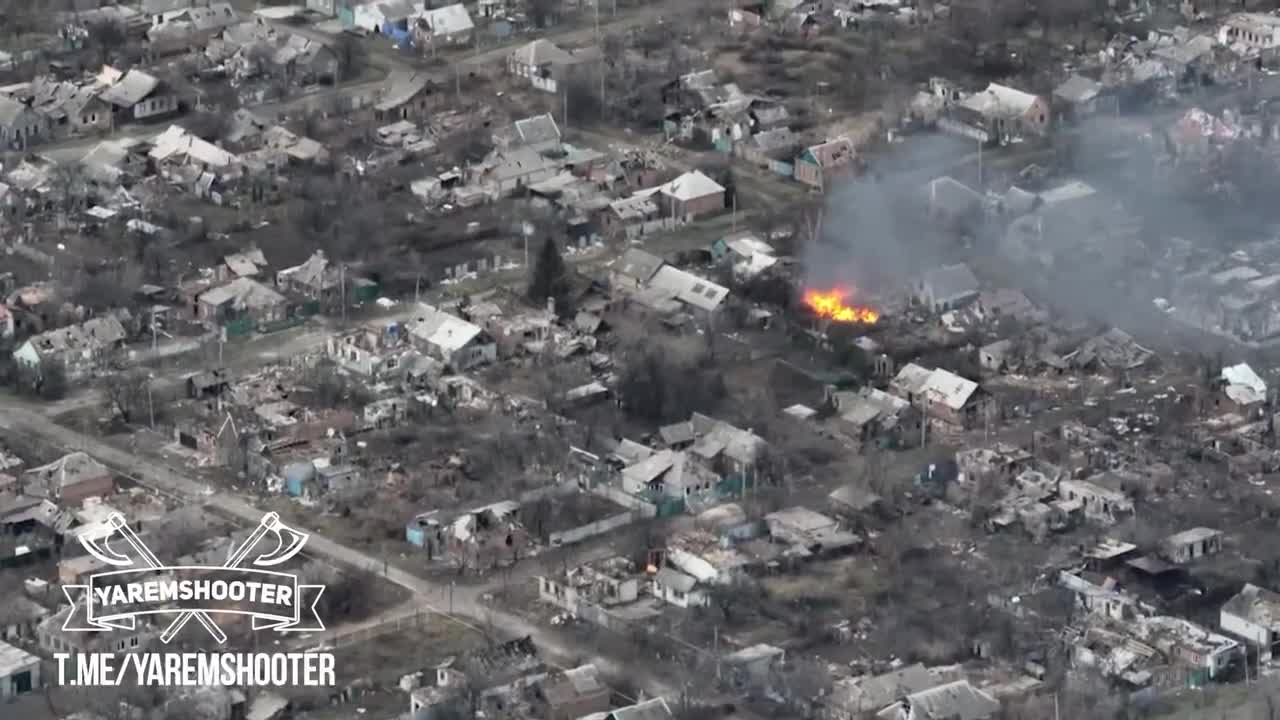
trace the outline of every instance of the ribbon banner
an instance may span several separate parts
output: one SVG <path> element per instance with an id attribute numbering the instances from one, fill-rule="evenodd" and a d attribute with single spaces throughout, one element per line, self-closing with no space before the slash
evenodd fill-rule
<path id="1" fill-rule="evenodd" d="M 133 630 L 138 616 L 199 612 L 250 615 L 253 630 L 271 629 L 280 632 L 309 632 L 325 629 L 314 608 L 324 590 L 324 585 L 303 585 L 291 574 L 247 568 L 188 566 L 165 567 L 122 570 L 91 575 L 87 585 L 70 585 L 63 588 L 72 606 L 63 630 L 88 632 L 115 629 Z"/>

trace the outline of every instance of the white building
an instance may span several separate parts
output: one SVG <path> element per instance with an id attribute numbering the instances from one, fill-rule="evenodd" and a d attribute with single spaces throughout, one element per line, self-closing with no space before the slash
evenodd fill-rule
<path id="1" fill-rule="evenodd" d="M 669 567 L 664 567 L 655 574 L 652 581 L 651 590 L 654 596 L 669 604 L 684 608 L 707 606 L 709 602 L 707 595 L 699 589 L 697 579 L 689 575 Z"/>
<path id="2" fill-rule="evenodd" d="M 915 297 L 917 302 L 939 313 L 955 309 L 977 299 L 980 291 L 980 284 L 967 265 L 963 263 L 934 269 L 925 273 L 919 281 L 915 289 Z"/>
<path id="3" fill-rule="evenodd" d="M 1218 30 L 1218 41 L 1230 47 L 1248 51 L 1272 49 L 1280 46 L 1280 17 L 1259 13 L 1240 13 L 1229 16 Z"/>
<path id="4" fill-rule="evenodd" d="M 1242 590 L 1224 604 L 1220 611 L 1220 628 L 1231 635 L 1242 639 L 1257 648 L 1259 664 L 1268 664 L 1272 659 L 1275 648 L 1280 639 L 1280 594 L 1251 584 L 1246 584 Z"/>
<path id="5" fill-rule="evenodd" d="M 0 642 L 0 701 L 4 700 L 39 689 L 40 685 L 40 661 L 38 657 L 4 642 Z"/>
<path id="6" fill-rule="evenodd" d="M 419 304 L 416 314 L 406 325 L 411 342 L 420 351 L 450 365 L 456 371 L 461 371 L 486 363 L 495 361 L 497 357 L 497 346 L 492 337 L 479 326 L 426 304 Z"/>

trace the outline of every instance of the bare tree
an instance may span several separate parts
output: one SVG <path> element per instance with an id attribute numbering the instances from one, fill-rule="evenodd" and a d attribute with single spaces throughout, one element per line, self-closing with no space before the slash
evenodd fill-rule
<path id="1" fill-rule="evenodd" d="M 157 539 L 157 546 L 164 547 L 167 554 L 176 558 L 188 556 L 199 550 L 205 541 L 209 539 L 206 524 L 200 521 L 184 508 L 169 514 L 159 526 L 150 533 Z"/>
<path id="2" fill-rule="evenodd" d="M 367 64 L 367 56 L 364 45 L 359 38 L 349 34 L 343 33 L 334 47 L 338 62 L 338 74 L 341 81 L 348 82 L 360 76 Z"/>
<path id="3" fill-rule="evenodd" d="M 132 423 L 142 419 L 148 419 L 155 406 L 154 397 L 150 396 L 150 379 L 143 371 L 130 371 L 110 378 L 101 385 L 106 412 L 116 416 L 126 423 Z"/>
<path id="4" fill-rule="evenodd" d="M 127 43 L 128 38 L 124 27 L 113 19 L 94 23 L 88 26 L 88 43 L 97 50 L 99 62 L 107 65 L 116 51 Z"/>
<path id="5" fill-rule="evenodd" d="M 559 5 L 559 0 L 525 0 L 525 11 L 529 18 L 537 28 L 543 28 L 554 22 L 558 13 Z"/>

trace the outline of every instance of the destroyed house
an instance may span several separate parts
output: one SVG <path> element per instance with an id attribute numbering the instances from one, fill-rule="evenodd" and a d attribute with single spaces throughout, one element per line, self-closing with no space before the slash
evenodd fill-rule
<path id="1" fill-rule="evenodd" d="M 1259 662 L 1264 666 L 1270 663 L 1280 642 L 1280 595 L 1273 591 L 1247 583 L 1242 590 L 1224 604 L 1221 609 L 1219 626 L 1223 631 L 1246 641 L 1256 649 Z"/>
<path id="2" fill-rule="evenodd" d="M 683 311 L 696 316 L 705 318 L 719 311 L 731 292 L 727 288 L 686 271 L 670 265 L 662 265 L 650 279 L 645 287 L 631 297 L 633 304 L 661 315 L 671 316 Z"/>
<path id="3" fill-rule="evenodd" d="M 507 70 L 509 74 L 528 82 L 533 88 L 556 94 L 560 84 L 564 81 L 582 65 L 600 59 L 600 52 L 592 48 L 574 52 L 566 51 L 547 39 L 537 39 L 511 52 L 507 59 Z"/>
<path id="4" fill-rule="evenodd" d="M 915 287 L 916 302 L 934 312 L 941 313 L 957 309 L 977 299 L 980 291 L 980 284 L 967 265 L 963 263 L 934 269 L 923 274 Z"/>
<path id="5" fill-rule="evenodd" d="M 404 338 L 404 329 L 394 322 L 384 325 L 375 322 L 329 337 L 326 348 L 328 357 L 339 366 L 364 378 L 374 381 L 390 378 L 396 375 L 405 373 L 414 353 Z"/>
<path id="6" fill-rule="evenodd" d="M 215 276 L 222 281 L 227 281 L 237 278 L 246 277 L 255 278 L 262 274 L 268 266 L 266 259 L 261 250 L 254 248 L 242 252 L 225 256 L 222 261 L 215 269 Z"/>
<path id="7" fill-rule="evenodd" d="M 841 528 L 837 520 L 807 508 L 798 506 L 767 514 L 764 519 L 773 540 L 791 547 L 790 554 L 803 557 L 825 553 L 836 553 L 850 550 L 861 544 L 860 537 Z"/>
<path id="8" fill-rule="evenodd" d="M 856 393 L 848 392 L 837 392 L 832 395 L 832 403 L 838 416 L 839 425 L 850 438 L 860 443 L 869 443 L 882 447 L 900 448 L 913 446 L 919 441 L 921 417 L 919 410 L 904 399 L 872 387 L 866 387 Z"/>
<path id="9" fill-rule="evenodd" d="M 930 370 L 909 362 L 890 383 L 890 392 L 921 410 L 926 417 L 959 428 L 968 428 L 985 419 L 990 409 L 991 398 L 974 382 L 941 368 Z"/>
<path id="10" fill-rule="evenodd" d="M 318 250 L 302 264 L 281 270 L 276 274 L 275 283 L 277 288 L 286 292 L 291 292 L 327 304 L 340 300 L 342 281 L 342 271 L 330 263 L 323 251 Z"/>
<path id="11" fill-rule="evenodd" d="M 962 679 L 928 688 L 908 695 L 896 701 L 876 714 L 877 720 L 994 720 L 1001 712 L 1001 703 L 985 691 L 975 687 L 966 680 Z"/>
<path id="12" fill-rule="evenodd" d="M 1267 401 L 1268 391 L 1266 382 L 1245 362 L 1236 365 L 1222 368 L 1219 379 L 1223 393 L 1232 409 L 1247 415 L 1256 412 L 1263 412 L 1262 405 Z"/>
<path id="13" fill-rule="evenodd" d="M 1104 88 L 1102 83 L 1079 74 L 1074 73 L 1054 89 L 1053 96 L 1055 107 L 1061 108 L 1059 114 L 1075 121 L 1094 114 L 1097 110 Z M 1113 107 L 1114 96 L 1109 98 L 1108 107 Z"/>
<path id="14" fill-rule="evenodd" d="M 404 325 L 411 344 L 421 352 L 448 365 L 456 371 L 461 372 L 476 366 L 495 361 L 497 357 L 497 344 L 491 335 L 479 326 L 430 305 L 419 304 L 415 316 Z"/>
<path id="15" fill-rule="evenodd" d="M 234 323 L 256 327 L 284 320 L 287 310 L 287 299 L 281 294 L 249 277 L 240 277 L 224 285 L 213 288 L 199 294 L 197 300 L 198 319 L 211 326 L 223 326 Z"/>
<path id="16" fill-rule="evenodd" d="M 945 130 L 974 138 L 982 142 L 1007 142 L 1025 135 L 1042 135 L 1048 130 L 1050 123 L 1050 111 L 1047 101 L 1039 96 L 995 83 L 990 83 L 985 90 L 971 94 L 949 108 L 949 116 L 941 119 L 938 126 Z"/>
<path id="17" fill-rule="evenodd" d="M 603 712 L 609 710 L 612 691 L 602 683 L 595 665 L 588 664 L 551 674 L 542 685 L 542 694 L 546 704 L 547 720 L 576 720 L 592 713 Z"/>
<path id="18" fill-rule="evenodd" d="M 432 77 L 425 73 L 397 71 L 390 74 L 384 84 L 379 101 L 374 105 L 375 117 L 379 122 L 390 122 L 396 120 L 404 120 L 417 121 L 426 119 L 433 87 Z"/>
<path id="19" fill-rule="evenodd" d="M 24 103 L 6 96 L 0 96 L 0 143 L 9 149 L 21 150 L 38 143 L 47 141 L 51 133 L 51 124 L 48 118 L 35 111 Z"/>
<path id="20" fill-rule="evenodd" d="M 81 379 L 107 364 L 123 347 L 127 336 L 124 327 L 115 315 L 106 314 L 80 324 L 48 331 L 29 338 L 12 353 L 15 362 L 38 373 L 49 363 L 60 364 L 69 379 Z"/>
<path id="21" fill-rule="evenodd" d="M 652 498 L 663 497 L 677 499 L 710 491 L 715 488 L 718 478 L 684 451 L 673 451 L 668 449 L 654 453 L 623 469 L 621 475 L 623 490 L 631 494 Z"/>
<path id="22" fill-rule="evenodd" d="M 1216 554 L 1221 551 L 1223 533 L 1217 530 L 1201 527 L 1197 527 L 1169 536 L 1162 541 L 1161 548 L 1162 555 L 1171 562 L 1181 564 L 1188 563 L 1206 556 Z"/>
<path id="23" fill-rule="evenodd" d="M 472 651 L 446 664 L 446 673 L 468 678 L 483 678 L 482 684 L 486 690 L 503 686 L 527 676 L 545 671 L 545 666 L 531 637 L 527 636 Z"/>
<path id="24" fill-rule="evenodd" d="M 466 43 L 474 31 L 474 23 L 466 7 L 461 2 L 432 9 L 419 10 L 412 22 L 414 29 L 414 43 L 420 46 L 429 47 Z"/>
<path id="25" fill-rule="evenodd" d="M 612 557 L 570 568 L 559 574 L 538 577 L 539 599 L 585 618 L 589 613 L 587 606 L 608 606 L 635 602 L 639 596 L 641 577 L 633 563 L 622 557 Z"/>
<path id="26" fill-rule="evenodd" d="M 1083 510 L 1085 517 L 1098 522 L 1112 523 L 1134 513 L 1134 506 L 1132 500 L 1122 492 L 1105 487 L 1086 480 L 1060 480 L 1058 490 L 1059 496 L 1070 503 L 1079 503 Z"/>
<path id="27" fill-rule="evenodd" d="M 856 154 L 853 143 L 849 139 L 840 137 L 807 147 L 795 159 L 793 171 L 794 180 L 823 192 L 834 179 L 851 173 L 855 167 Z"/>
<path id="28" fill-rule="evenodd" d="M 831 720 L 863 720 L 869 714 L 883 709 L 899 699 L 932 687 L 936 682 L 933 676 L 923 665 L 916 663 L 876 676 L 866 675 L 839 679 L 834 684 L 832 692 L 821 700 L 825 714 Z"/>
<path id="29" fill-rule="evenodd" d="M 106 496 L 114 491 L 114 479 L 110 470 L 84 452 L 73 452 L 47 465 L 30 469 L 22 475 L 25 493 L 31 496 L 49 500 L 66 507 L 77 507 L 88 498 Z"/>
<path id="30" fill-rule="evenodd" d="M 725 199 L 725 188 L 702 172 L 693 170 L 657 187 L 636 192 L 633 196 L 646 197 L 655 200 L 662 210 L 663 215 L 682 222 L 689 222 L 702 217 L 723 212 L 726 208 Z"/>
<path id="31" fill-rule="evenodd" d="M 1142 366 L 1153 356 L 1153 352 L 1140 345 L 1127 333 L 1117 328 L 1112 328 L 1104 333 L 1087 340 L 1073 352 L 1062 358 L 1073 367 L 1082 369 L 1099 368 L 1114 370 L 1131 370 Z"/>
<path id="32" fill-rule="evenodd" d="M 179 98 L 172 88 L 158 78 L 135 68 L 123 73 L 107 66 L 99 77 L 99 82 L 106 85 L 99 97 L 112 107 L 116 123 L 145 120 L 177 112 L 179 108 Z"/>
<path id="33" fill-rule="evenodd" d="M 232 5 L 226 2 L 215 2 L 204 6 L 189 6 L 157 14 L 147 31 L 148 49 L 154 55 L 174 54 L 187 51 L 194 47 L 201 47 L 224 29 L 241 22 L 241 18 Z"/>
<path id="34" fill-rule="evenodd" d="M 159 635 L 150 624 L 140 623 L 128 628 L 113 628 L 109 631 L 72 631 L 64 628 L 74 607 L 68 606 L 41 621 L 36 631 L 41 649 L 50 653 L 90 653 L 103 652 L 126 653 L 143 651 Z"/>
<path id="35" fill-rule="evenodd" d="M 656 273 L 665 264 L 662 259 L 652 254 L 637 248 L 630 248 L 617 260 L 613 264 L 609 274 L 610 287 L 617 290 L 635 292 L 646 286 Z"/>

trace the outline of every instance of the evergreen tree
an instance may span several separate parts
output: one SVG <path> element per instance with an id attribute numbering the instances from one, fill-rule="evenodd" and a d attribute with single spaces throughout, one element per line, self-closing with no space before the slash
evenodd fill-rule
<path id="1" fill-rule="evenodd" d="M 529 299 L 544 304 L 549 297 L 555 300 L 557 311 L 563 313 L 566 309 L 565 305 L 569 292 L 569 286 L 566 265 L 554 238 L 548 236 L 535 260 L 528 290 Z"/>

